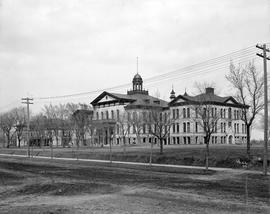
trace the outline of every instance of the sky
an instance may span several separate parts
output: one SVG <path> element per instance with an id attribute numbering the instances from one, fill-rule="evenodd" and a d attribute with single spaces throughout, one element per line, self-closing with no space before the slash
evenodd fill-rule
<path id="1" fill-rule="evenodd" d="M 32 111 L 39 112 L 44 104 L 53 104 L 71 102 L 89 103 L 101 92 L 63 99 L 52 99 L 40 100 L 36 98 L 72 94 L 100 90 L 123 84 L 130 83 L 130 87 L 113 91 L 125 93 L 131 86 L 132 77 L 137 73 L 136 57 L 138 57 L 138 70 L 143 79 L 159 75 L 201 62 L 261 43 L 270 42 L 270 0 L 203 0 L 58 0 L 0 0 L 0 106 L 0 111 L 6 111 L 11 108 L 20 105 L 20 99 L 27 96 L 34 97 L 34 103 L 31 107 Z M 214 82 L 216 86 L 216 92 L 222 95 L 232 95 L 230 87 L 224 76 L 228 70 L 227 67 L 215 71 L 213 67 L 208 73 L 192 75 L 182 75 L 180 69 L 178 78 L 162 81 L 147 85 L 147 80 L 145 86 L 152 95 L 159 93 L 161 98 L 168 100 L 172 85 L 177 94 L 183 94 L 185 90 L 189 93 L 194 93 L 194 82 Z"/>

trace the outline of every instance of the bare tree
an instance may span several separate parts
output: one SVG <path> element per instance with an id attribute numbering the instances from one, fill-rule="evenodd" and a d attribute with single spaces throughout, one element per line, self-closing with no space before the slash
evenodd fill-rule
<path id="1" fill-rule="evenodd" d="M 243 104 L 242 111 L 242 116 L 241 118 L 244 122 L 246 126 L 247 132 L 247 157 L 249 162 L 251 160 L 250 147 L 251 147 L 250 138 L 251 128 L 254 121 L 259 112 L 263 109 L 263 77 L 261 72 L 257 71 L 254 63 L 250 63 L 244 67 L 239 66 L 235 67 L 231 61 L 230 67 L 230 71 L 226 78 L 236 90 L 236 94 L 235 97 L 237 101 Z M 249 105 L 250 109 L 247 108 Z"/>
<path id="2" fill-rule="evenodd" d="M 43 112 L 47 119 L 46 122 L 47 126 L 47 130 L 49 134 L 52 138 L 54 136 L 56 140 L 56 145 L 58 148 L 58 143 L 59 127 L 57 115 L 57 106 L 53 106 L 52 104 L 48 105 L 45 105 L 43 111 Z"/>
<path id="3" fill-rule="evenodd" d="M 141 142 L 141 136 L 143 127 L 145 122 L 144 122 L 142 113 L 140 112 L 133 111 L 131 116 L 128 112 L 129 116 L 128 117 L 128 125 L 133 129 L 133 133 L 136 135 L 137 143 L 140 144 Z"/>
<path id="4" fill-rule="evenodd" d="M 9 148 L 10 146 L 11 140 L 14 133 L 12 130 L 13 130 L 15 123 L 15 118 L 14 114 L 10 111 L 5 113 L 4 113 L 0 115 L 0 128 L 1 128 L 3 132 L 6 137 L 7 141 L 7 146 L 5 147 Z"/>
<path id="5" fill-rule="evenodd" d="M 76 137 L 76 142 L 77 148 L 79 147 L 80 143 L 81 142 L 84 146 L 85 144 L 85 136 L 87 131 L 88 131 L 93 118 L 93 112 L 89 110 L 85 109 L 81 109 L 83 110 L 78 110 L 74 112 L 72 117 L 73 127 Z"/>
<path id="6" fill-rule="evenodd" d="M 193 121 L 199 125 L 202 129 L 204 133 L 204 142 L 206 146 L 206 155 L 205 166 L 208 171 L 209 163 L 209 145 L 212 134 L 213 134 L 217 132 L 219 128 L 218 123 L 220 119 L 220 114 L 221 113 L 217 112 L 217 108 L 212 104 L 203 99 L 194 104 L 193 105 L 195 115 L 193 115 Z"/>
<path id="7" fill-rule="evenodd" d="M 126 153 L 126 139 L 128 132 L 129 127 L 128 126 L 128 117 L 126 112 L 124 112 L 118 116 L 120 117 L 118 118 L 117 119 L 117 127 L 119 127 L 119 130 L 118 130 L 123 142 L 123 151 L 125 155 Z"/>
<path id="8" fill-rule="evenodd" d="M 11 111 L 15 118 L 15 129 L 16 135 L 18 142 L 18 147 L 22 146 L 21 145 L 21 141 L 23 136 L 23 132 L 26 126 L 27 114 L 25 108 L 21 107 L 17 108 L 16 108 Z"/>
<path id="9" fill-rule="evenodd" d="M 154 136 L 158 139 L 160 147 L 160 154 L 163 154 L 163 145 L 164 141 L 168 136 L 170 132 L 170 128 L 173 122 L 173 120 L 170 116 L 170 112 L 168 111 L 162 112 L 162 110 L 161 109 L 157 109 L 155 110 L 153 109 L 149 111 L 149 115 L 147 123 L 148 123 L 149 131 L 148 129 L 149 133 L 150 134 Z"/>

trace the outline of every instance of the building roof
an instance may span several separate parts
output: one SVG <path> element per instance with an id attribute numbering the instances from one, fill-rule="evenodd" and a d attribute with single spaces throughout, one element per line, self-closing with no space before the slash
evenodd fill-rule
<path id="1" fill-rule="evenodd" d="M 249 108 L 249 106 L 242 104 L 236 101 L 232 96 L 228 96 L 222 97 L 215 94 L 214 93 L 214 89 L 210 88 L 211 90 L 204 93 L 198 94 L 200 95 L 191 96 L 186 93 L 184 95 L 180 95 L 178 96 L 169 103 L 169 106 L 175 106 L 193 104 L 210 104 L 228 106 L 242 108 Z M 177 102 L 180 100 L 181 100 L 181 102 Z"/>
<path id="2" fill-rule="evenodd" d="M 147 94 L 136 93 L 134 94 L 127 94 L 111 93 L 104 91 L 103 93 L 99 95 L 96 99 L 91 102 L 91 103 L 93 106 L 98 105 L 99 101 L 104 97 L 107 95 L 113 97 L 116 101 L 123 102 L 127 102 L 130 104 L 127 104 L 125 108 L 129 109 L 134 108 L 167 108 L 169 103 L 161 99 L 151 96 Z M 106 102 L 102 102 L 103 105 L 103 103 L 105 104 L 113 101 L 110 101 Z"/>

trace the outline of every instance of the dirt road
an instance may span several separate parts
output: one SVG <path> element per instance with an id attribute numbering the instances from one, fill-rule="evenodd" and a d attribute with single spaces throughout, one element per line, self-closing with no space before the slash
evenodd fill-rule
<path id="1" fill-rule="evenodd" d="M 148 168 L 131 169 L 113 166 L 90 163 L 38 160 L 32 161 L 25 158 L 6 158 L 0 157 L 0 207 L 1 213 L 90 213 L 205 213 L 270 213 L 270 178 L 257 174 L 249 174 L 245 172 L 212 172 L 205 174 L 200 171 L 188 171 L 166 172 L 152 171 Z"/>

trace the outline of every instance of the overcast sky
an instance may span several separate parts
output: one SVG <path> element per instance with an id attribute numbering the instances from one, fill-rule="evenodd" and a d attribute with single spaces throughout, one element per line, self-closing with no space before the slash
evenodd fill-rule
<path id="1" fill-rule="evenodd" d="M 144 79 L 219 56 L 263 42 L 270 42 L 270 0 L 264 0 L 180 0 L 140 0 L 24 0 L 0 0 L 0 97 L 1 101 L 0 111 L 6 110 L 17 105 L 21 97 L 30 96 L 37 97 L 63 95 L 96 90 L 131 82 L 136 70 L 136 57 L 139 56 L 139 72 Z M 163 98 L 168 98 L 172 83 L 177 94 L 182 94 L 185 89 L 192 92 L 193 82 L 205 80 L 217 83 L 217 91 L 226 95 L 225 78 L 218 72 L 211 72 L 206 75 L 188 77 L 184 79 L 171 80 L 144 87 L 153 94 L 158 90 Z M 97 94 L 70 99 L 54 100 L 47 100 L 43 103 L 37 100 L 32 108 L 38 111 L 44 103 L 69 102 L 82 102 L 89 103 Z M 124 94 L 127 89 L 121 89 Z"/>

